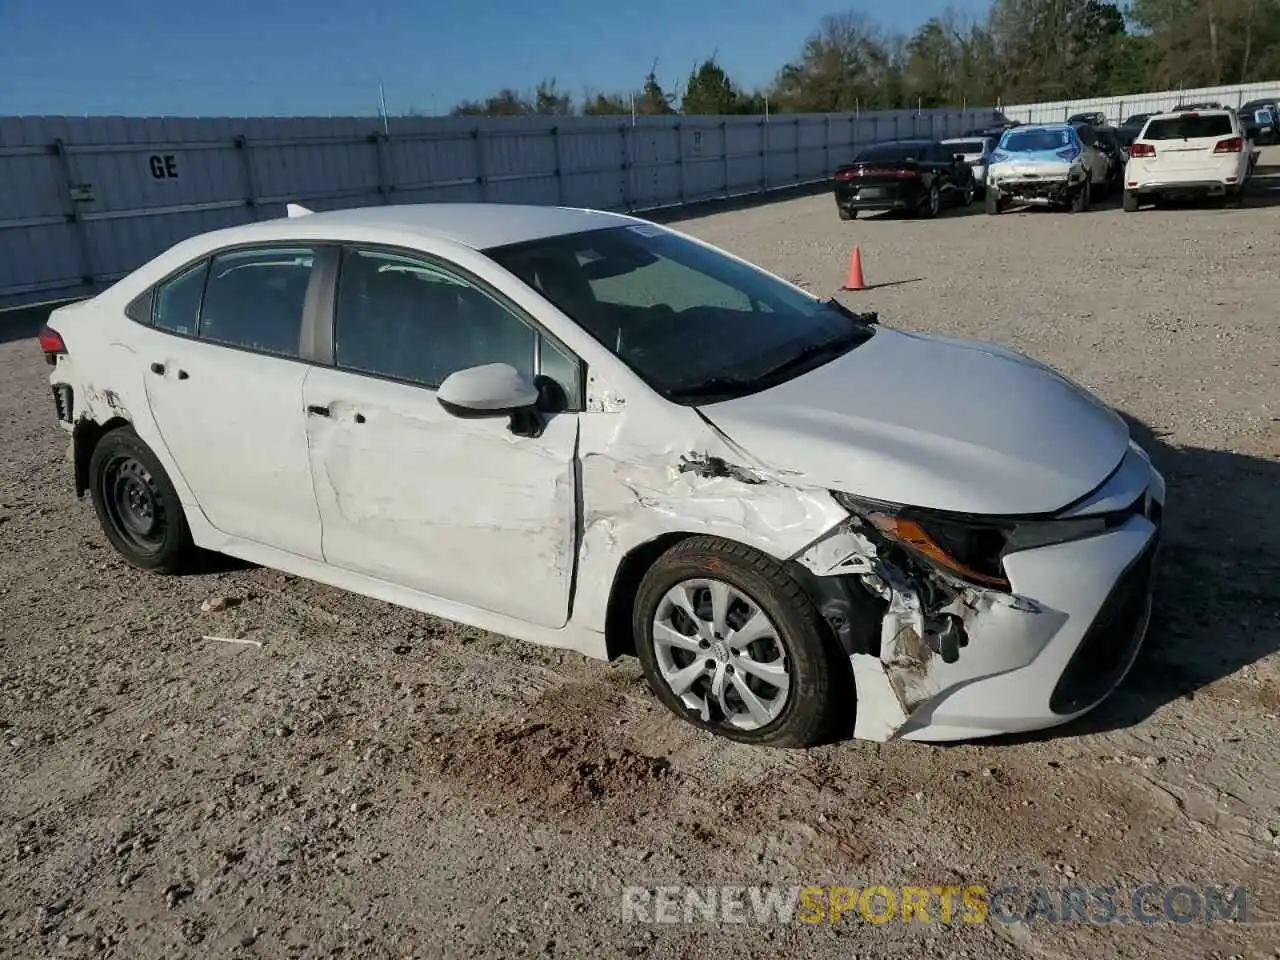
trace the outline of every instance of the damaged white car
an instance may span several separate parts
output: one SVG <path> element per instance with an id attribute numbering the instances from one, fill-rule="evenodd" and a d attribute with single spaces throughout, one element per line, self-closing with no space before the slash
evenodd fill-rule
<path id="1" fill-rule="evenodd" d="M 1107 189 L 1109 164 L 1106 155 L 1091 142 L 1094 136 L 1090 128 L 1079 128 L 1067 123 L 1019 127 L 1005 131 L 991 157 L 987 172 L 986 212 L 995 216 L 1013 206 L 1026 204 L 1082 212 L 1088 210 L 1094 197 Z"/>
<path id="2" fill-rule="evenodd" d="M 605 659 L 634 652 L 658 698 L 692 724 L 741 741 L 794 747 L 819 742 L 852 720 L 857 737 L 953 740 L 1057 725 L 1101 702 L 1130 668 L 1146 629 L 1165 485 L 1116 412 L 1050 369 L 1007 349 L 892 330 L 696 239 L 633 217 L 545 206 L 434 204 L 314 213 L 295 207 L 288 218 L 212 232 L 181 242 L 91 300 L 58 309 L 41 335 L 60 424 L 71 434 L 76 493 L 89 492 L 109 542 L 137 567 L 180 572 L 203 548 L 500 633 Z"/>

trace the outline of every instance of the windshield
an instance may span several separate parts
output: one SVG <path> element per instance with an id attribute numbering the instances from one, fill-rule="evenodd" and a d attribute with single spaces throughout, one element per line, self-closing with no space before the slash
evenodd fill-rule
<path id="1" fill-rule="evenodd" d="M 861 151 L 855 158 L 855 162 L 874 161 L 902 161 L 919 158 L 927 147 L 927 142 L 902 142 L 881 144 L 870 146 Z"/>
<path id="2" fill-rule="evenodd" d="M 605 346 L 664 397 L 679 403 L 711 402 L 757 392 L 802 374 L 856 347 L 874 335 L 874 327 L 833 301 L 814 298 L 737 260 L 657 226 L 636 224 L 545 238 L 486 250 L 487 255 L 541 294 Z"/>
<path id="3" fill-rule="evenodd" d="M 1150 141 L 1169 140 L 1178 140 L 1230 136 L 1233 131 L 1230 117 L 1224 114 L 1211 115 L 1186 115 L 1177 117 L 1154 119 L 1147 126 L 1141 139 Z"/>
<path id="4" fill-rule="evenodd" d="M 1070 131 L 1065 129 L 1047 130 L 1011 131 L 1004 136 L 1000 146 L 1000 150 L 1013 153 L 1052 151 L 1073 145 Z"/>

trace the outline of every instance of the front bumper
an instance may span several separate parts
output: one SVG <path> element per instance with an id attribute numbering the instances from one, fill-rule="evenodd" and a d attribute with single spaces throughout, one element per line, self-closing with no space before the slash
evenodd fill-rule
<path id="1" fill-rule="evenodd" d="M 996 191 L 999 195 L 1015 202 L 1037 204 L 1052 204 L 1066 202 L 1081 182 L 1067 177 L 1024 177 L 1020 178 L 1006 178 L 988 182 L 988 188 Z"/>
<path id="2" fill-rule="evenodd" d="M 1132 445 L 1123 463 L 1101 488 L 1061 516 L 1085 516 L 1129 507 L 1127 518 L 1097 536 L 1008 554 L 1004 563 L 1012 593 L 972 588 L 954 608 L 963 623 L 964 637 L 954 658 L 932 651 L 912 625 L 912 598 L 894 594 L 883 622 L 879 651 L 850 656 L 858 696 L 855 737 L 874 740 L 905 739 L 936 742 L 969 739 L 1047 728 L 1071 721 L 1095 707 L 1120 684 L 1135 660 L 1147 630 L 1165 495 L 1164 480 L 1137 445 Z"/>

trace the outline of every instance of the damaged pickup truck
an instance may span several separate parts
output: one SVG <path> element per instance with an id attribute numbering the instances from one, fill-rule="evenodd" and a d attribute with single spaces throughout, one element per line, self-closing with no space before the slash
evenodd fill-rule
<path id="1" fill-rule="evenodd" d="M 604 659 L 636 655 L 656 696 L 680 718 L 727 738 L 782 747 L 815 744 L 849 722 L 860 738 L 961 739 L 1052 726 L 1091 710 L 1124 678 L 1146 633 L 1165 484 L 1116 412 L 1052 369 L 999 346 L 897 331 L 696 239 L 636 218 L 588 210 L 487 204 L 424 204 L 316 213 L 291 205 L 285 218 L 207 233 L 179 243 L 93 299 L 55 311 L 42 335 L 58 421 L 70 433 L 76 495 L 89 493 L 108 541 L 135 566 L 165 574 L 186 570 L 199 550 L 214 551 L 495 632 Z"/>
<path id="2" fill-rule="evenodd" d="M 1106 192 L 1109 182 L 1109 162 L 1105 153 L 1096 146 L 1096 136 L 1090 127 L 1067 124 L 1049 124 L 1014 128 L 1005 132 L 992 155 L 987 174 L 986 212 L 995 215 L 1017 205 L 1035 205 L 1080 212 L 1088 209 L 1095 195 Z"/>

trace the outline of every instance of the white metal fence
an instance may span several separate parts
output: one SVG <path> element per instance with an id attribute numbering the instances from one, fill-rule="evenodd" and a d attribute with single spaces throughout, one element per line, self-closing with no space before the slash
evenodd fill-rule
<path id="1" fill-rule="evenodd" d="M 1002 112 L 1007 118 L 1028 123 L 1063 122 L 1073 114 L 1101 111 L 1112 125 L 1119 125 L 1128 117 L 1136 114 L 1167 111 L 1180 104 L 1214 102 L 1233 108 L 1249 101 L 1280 96 L 1280 81 L 1240 85 L 1187 89 L 1135 94 L 1105 98 L 1003 106 Z"/>
<path id="2" fill-rule="evenodd" d="M 565 204 L 615 210 L 642 211 L 718 198 L 757 194 L 825 179 L 862 144 L 904 137 L 947 138 L 1001 118 L 1032 122 L 1060 121 L 1077 112 L 1100 110 L 1115 124 L 1134 113 L 1170 108 L 1178 102 L 1214 100 L 1233 106 L 1250 99 L 1280 94 L 1280 82 L 1086 100 L 973 109 L 760 117 L 570 118 L 231 118 L 0 117 L 0 308 L 97 291 L 179 240 L 205 230 L 281 216 L 284 202 L 301 202 L 318 209 L 376 204 L 458 200 Z"/>
<path id="3" fill-rule="evenodd" d="M 902 137 L 946 137 L 992 121 L 991 109 L 756 117 L 580 118 L 391 118 L 334 118 L 185 119 L 0 117 L 0 307 L 79 295 L 100 289 L 184 237 L 215 228 L 282 216 L 284 202 L 301 202 L 316 209 L 431 201 L 487 201 L 561 204 L 633 211 L 764 192 L 823 179 L 851 157 L 858 144 Z"/>

